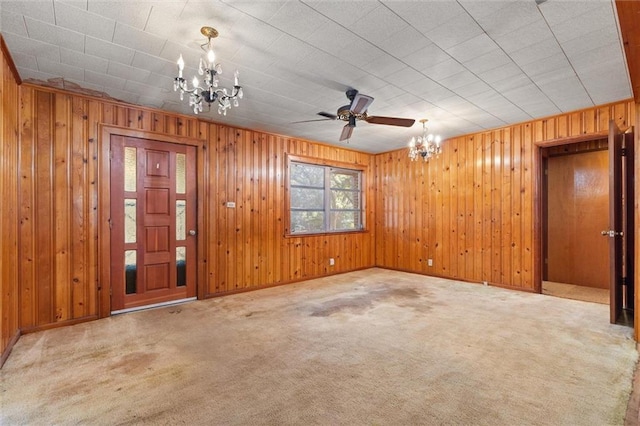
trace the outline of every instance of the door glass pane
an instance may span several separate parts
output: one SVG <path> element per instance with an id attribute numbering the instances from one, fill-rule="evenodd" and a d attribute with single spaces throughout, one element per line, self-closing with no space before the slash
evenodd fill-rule
<path id="1" fill-rule="evenodd" d="M 135 294 L 137 286 L 137 279 L 136 250 L 125 250 L 125 294 Z"/>
<path id="2" fill-rule="evenodd" d="M 176 154 L 176 193 L 181 194 L 186 194 L 186 154 Z"/>
<path id="3" fill-rule="evenodd" d="M 125 234 L 124 239 L 125 243 L 136 243 L 136 199 L 124 199 L 124 224 Z"/>
<path id="4" fill-rule="evenodd" d="M 186 200 L 176 200 L 176 240 L 186 240 Z"/>
<path id="5" fill-rule="evenodd" d="M 136 183 L 137 179 L 136 172 L 137 168 L 136 155 L 136 147 L 124 147 L 124 191 L 136 192 Z"/>
<path id="6" fill-rule="evenodd" d="M 177 284 L 175 285 L 179 286 L 186 286 L 186 247 L 176 247 Z"/>

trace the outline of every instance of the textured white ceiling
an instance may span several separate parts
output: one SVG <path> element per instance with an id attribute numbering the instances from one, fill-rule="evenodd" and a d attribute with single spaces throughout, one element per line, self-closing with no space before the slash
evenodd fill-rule
<path id="1" fill-rule="evenodd" d="M 62 78 L 89 89 L 101 91 L 127 102 L 190 114 L 190 109 L 173 90 L 177 58 L 182 53 L 186 62 L 185 77 L 195 74 L 204 39 L 199 30 L 205 25 L 217 28 L 221 35 L 215 40 L 216 54 L 223 68 L 222 85 L 230 87 L 234 69 L 238 69 L 246 98 L 224 118 L 213 109 L 203 115 L 219 122 L 335 144 L 369 152 L 381 152 L 405 146 L 411 136 L 421 133 L 420 124 L 405 128 L 359 122 L 349 142 L 338 142 L 343 121 L 293 122 L 318 119 L 320 110 L 335 113 L 338 107 L 349 103 L 343 92 L 350 86 L 374 98 L 368 114 L 429 120 L 430 130 L 445 138 L 624 99 L 632 96 L 613 0 L 548 0 L 538 6 L 534 0 L 340 1 L 144 0 L 0 0 L 0 28 L 23 80 Z"/>

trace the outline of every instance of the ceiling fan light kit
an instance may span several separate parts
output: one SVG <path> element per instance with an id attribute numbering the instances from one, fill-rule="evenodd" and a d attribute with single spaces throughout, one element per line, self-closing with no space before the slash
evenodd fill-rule
<path id="1" fill-rule="evenodd" d="M 372 124 L 377 124 L 390 125 L 404 127 L 410 127 L 415 123 L 414 119 L 399 118 L 395 117 L 369 116 L 366 111 L 375 98 L 361 94 L 355 89 L 348 89 L 345 94 L 350 101 L 350 104 L 339 107 L 336 114 L 332 114 L 327 112 L 320 112 L 316 114 L 326 118 L 317 120 L 304 120 L 297 123 L 331 120 L 339 120 L 348 122 L 344 126 L 339 140 L 342 141 L 350 138 L 355 127 L 357 121 L 365 121 Z"/>
<path id="2" fill-rule="evenodd" d="M 183 76 L 183 72 L 185 63 L 181 54 L 177 62 L 178 68 L 178 76 L 174 78 L 174 91 L 180 91 L 180 100 L 184 100 L 184 93 L 189 94 L 189 106 L 193 108 L 193 112 L 196 114 L 203 111 L 203 105 L 205 101 L 210 109 L 213 103 L 217 102 L 219 114 L 226 115 L 229 108 L 239 106 L 239 99 L 243 99 L 243 90 L 239 83 L 239 74 L 237 69 L 234 74 L 234 87 L 229 91 L 225 88 L 218 88 L 219 82 L 218 76 L 222 73 L 222 68 L 220 64 L 215 64 L 215 55 L 212 44 L 212 40 L 218 36 L 218 31 L 211 27 L 205 26 L 201 28 L 201 33 L 207 38 L 207 42 L 200 46 L 206 54 L 206 59 L 200 58 L 198 69 L 198 74 L 205 77 L 202 87 L 197 77 L 193 77 L 191 89 Z"/>
<path id="3" fill-rule="evenodd" d="M 425 161 L 428 161 L 432 156 L 441 154 L 441 137 L 438 135 L 428 134 L 428 129 L 426 125 L 428 121 L 427 119 L 421 119 L 420 121 L 423 126 L 423 132 L 421 136 L 416 137 L 412 137 L 409 143 L 409 151 L 408 155 L 412 162 L 421 158 Z"/>

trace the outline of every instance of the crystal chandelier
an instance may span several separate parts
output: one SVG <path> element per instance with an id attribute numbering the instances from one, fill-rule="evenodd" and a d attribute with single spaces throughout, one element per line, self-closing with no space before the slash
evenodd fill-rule
<path id="1" fill-rule="evenodd" d="M 428 120 L 425 119 L 420 120 L 423 126 L 423 134 L 417 137 L 413 137 L 409 143 L 409 156 L 412 161 L 416 161 L 420 156 L 427 162 L 432 156 L 441 154 L 441 138 L 439 135 L 427 134 L 428 130 L 426 124 Z"/>
<path id="2" fill-rule="evenodd" d="M 184 61 L 181 54 L 177 62 L 178 68 L 178 76 L 174 78 L 174 91 L 180 91 L 180 100 L 183 100 L 185 92 L 189 95 L 189 106 L 192 107 L 195 114 L 203 111 L 203 103 L 206 102 L 210 108 L 214 102 L 218 102 L 218 114 L 227 115 L 227 111 L 232 105 L 236 108 L 239 104 L 239 99 L 243 99 L 243 90 L 239 83 L 238 78 L 239 74 L 237 69 L 234 74 L 234 85 L 230 92 L 225 88 L 222 89 L 218 88 L 218 77 L 222 72 L 221 64 L 215 64 L 215 55 L 212 44 L 212 39 L 218 37 L 218 31 L 211 27 L 206 26 L 201 28 L 201 33 L 207 37 L 208 41 L 200 46 L 206 53 L 206 60 L 201 57 L 198 69 L 198 74 L 204 77 L 203 86 L 201 86 L 198 78 L 194 76 L 191 90 L 183 77 Z"/>

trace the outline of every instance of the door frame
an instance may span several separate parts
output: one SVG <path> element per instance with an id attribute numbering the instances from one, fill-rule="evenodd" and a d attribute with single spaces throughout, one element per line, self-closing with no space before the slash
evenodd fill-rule
<path id="1" fill-rule="evenodd" d="M 533 148 L 534 150 L 533 155 L 534 183 L 533 187 L 534 215 L 534 231 L 533 246 L 534 244 L 533 276 L 534 292 L 538 293 L 542 293 L 542 276 L 544 257 L 544 228 L 543 216 L 545 213 L 546 205 L 544 201 L 544 166 L 543 149 L 556 146 L 565 145 L 597 139 L 606 139 L 608 136 L 608 128 L 607 131 L 585 134 L 572 137 L 566 137 L 535 142 Z"/>
<path id="2" fill-rule="evenodd" d="M 544 251 L 543 216 L 546 205 L 544 202 L 544 166 L 543 149 L 545 148 L 599 139 L 608 139 L 609 135 L 608 125 L 606 131 L 597 132 L 570 137 L 558 138 L 534 143 L 534 151 L 533 156 L 535 176 L 533 192 L 534 202 L 534 260 L 533 264 L 534 270 L 534 291 L 537 293 L 542 293 L 542 276 L 544 257 Z M 631 129 L 631 126 L 626 126 L 620 130 L 623 133 Z M 634 330 L 636 334 L 636 341 L 639 333 L 638 328 L 634 324 Z M 636 184 L 636 198 L 633 203 L 638 203 L 637 195 L 638 187 Z M 634 296 L 637 302 L 639 295 L 637 289 Z M 634 244 L 638 242 L 633 234 Z M 631 260 L 636 263 L 636 258 Z"/>
<path id="3" fill-rule="evenodd" d="M 205 228 L 204 213 L 204 208 L 206 204 L 204 186 L 204 160 L 205 140 L 183 136 L 171 135 L 109 125 L 99 124 L 98 154 L 98 196 L 97 205 L 98 213 L 97 258 L 98 280 L 97 286 L 98 302 L 98 319 L 111 316 L 111 241 L 110 222 L 111 198 L 110 183 L 111 179 L 110 154 L 110 143 L 112 135 L 153 140 L 182 145 L 196 146 L 196 224 L 198 235 L 196 246 L 196 294 L 198 299 L 204 299 L 205 268 L 206 264 L 204 253 L 205 249 L 204 237 L 209 233 Z"/>

